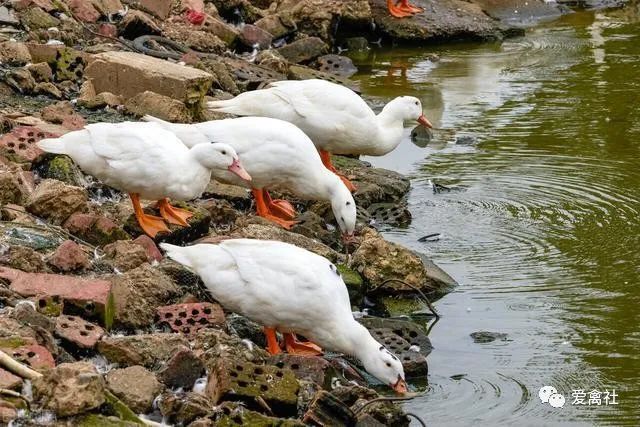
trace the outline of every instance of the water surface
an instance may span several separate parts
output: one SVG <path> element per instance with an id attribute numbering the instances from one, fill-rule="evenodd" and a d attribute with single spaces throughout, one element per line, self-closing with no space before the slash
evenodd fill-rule
<path id="1" fill-rule="evenodd" d="M 370 159 L 374 164 L 407 173 L 413 178 L 409 202 L 414 218 L 408 229 L 390 230 L 386 236 L 427 254 L 461 283 L 458 289 L 435 304 L 444 317 L 430 332 L 435 349 L 431 356 L 428 394 L 407 406 L 432 426 L 485 425 L 640 425 L 640 219 L 640 30 L 638 9 L 631 7 L 619 11 L 577 13 L 527 32 L 524 37 L 493 44 L 464 44 L 418 49 L 375 50 L 358 63 L 363 94 L 386 100 L 401 93 L 421 97 L 426 113 L 438 129 L 426 149 L 412 144 L 408 136 L 398 149 L 384 158 Z M 617 392 L 617 405 L 571 405 L 573 390 Z M 553 408 L 538 401 L 538 389 L 545 385 L 553 386 L 568 398 L 564 408 Z M 483 330 L 506 333 L 509 339 L 476 344 L 468 334 Z M 467 134 L 478 140 L 476 145 L 455 144 L 456 138 Z M 417 239 L 430 233 L 441 233 L 438 242 L 418 243 Z M 453 189 L 434 194 L 433 182 Z M 428 59 L 434 52 L 441 57 L 436 63 Z"/>

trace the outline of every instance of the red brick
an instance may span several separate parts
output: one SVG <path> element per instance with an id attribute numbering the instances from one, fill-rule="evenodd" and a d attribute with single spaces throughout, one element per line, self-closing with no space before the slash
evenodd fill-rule
<path id="1" fill-rule="evenodd" d="M 161 19 L 167 19 L 171 11 L 173 0 L 140 0 L 139 4 L 142 9 Z"/>
<path id="2" fill-rule="evenodd" d="M 49 351 L 44 347 L 36 344 L 28 345 L 15 348 L 4 348 L 0 349 L 17 361 L 26 365 L 36 370 L 41 370 L 55 367 L 55 362 L 53 357 Z"/>
<path id="3" fill-rule="evenodd" d="M 56 319 L 55 331 L 56 335 L 66 340 L 80 348 L 87 349 L 93 349 L 105 332 L 102 328 L 76 316 L 62 315 Z"/>
<path id="4" fill-rule="evenodd" d="M 74 17 L 82 21 L 90 23 L 96 22 L 100 17 L 100 13 L 89 1 L 83 0 L 67 0 L 68 5 L 73 13 Z"/>
<path id="5" fill-rule="evenodd" d="M 48 263 L 61 271 L 65 271 L 66 272 L 85 268 L 89 266 L 89 261 L 86 254 L 78 244 L 71 240 L 67 240 L 60 245 L 49 259 Z"/>
<path id="6" fill-rule="evenodd" d="M 14 389 L 19 388 L 22 383 L 22 379 L 15 375 L 10 372 L 0 368 L 0 389 Z"/>
<path id="7" fill-rule="evenodd" d="M 220 326 L 224 325 L 225 321 L 223 310 L 218 304 L 206 303 L 187 303 L 161 307 L 157 308 L 157 318 L 159 324 L 167 324 L 175 332 L 179 332 L 192 337 L 200 329 Z"/>
<path id="8" fill-rule="evenodd" d="M 24 161 L 31 162 L 37 159 L 44 152 L 37 147 L 36 142 L 45 138 L 57 137 L 57 135 L 42 131 L 34 127 L 22 126 L 15 128 L 10 132 L 0 138 L 0 152 L 17 161 Z"/>
<path id="9" fill-rule="evenodd" d="M 116 26 L 112 24 L 105 23 L 101 23 L 98 29 L 99 34 L 103 35 L 104 36 L 117 38 L 117 33 L 118 31 Z"/>
<path id="10" fill-rule="evenodd" d="M 21 0 L 14 3 L 13 6 L 16 10 L 23 10 L 32 6 L 33 5 L 37 6 L 43 9 L 48 12 L 54 11 L 55 7 L 51 1 L 52 0 Z"/>
<path id="11" fill-rule="evenodd" d="M 240 39 L 244 45 L 249 47 L 253 47 L 257 45 L 260 49 L 267 49 L 270 47 L 273 37 L 270 33 L 255 25 L 247 24 L 243 28 L 240 34 Z"/>
<path id="12" fill-rule="evenodd" d="M 83 309 L 86 315 L 100 317 L 109 329 L 113 317 L 111 287 L 110 281 L 95 279 L 84 279 L 78 277 L 36 273 L 26 273 L 22 271 L 5 267 L 0 267 L 0 277 L 7 279 L 11 282 L 10 289 L 24 297 L 51 298 L 55 300 L 56 297 L 64 300 L 65 306 L 69 303 Z"/>
<path id="13" fill-rule="evenodd" d="M 63 225 L 69 232 L 76 236 L 81 238 L 87 242 L 101 246 L 111 243 L 117 240 L 121 240 L 129 238 L 127 233 L 113 221 L 103 216 L 92 214 L 87 214 L 76 212 L 69 217 Z"/>
<path id="14" fill-rule="evenodd" d="M 141 235 L 136 238 L 133 242 L 143 247 L 146 251 L 149 262 L 156 261 L 160 262 L 163 258 L 162 254 L 159 250 L 156 244 L 153 239 L 146 235 Z"/>

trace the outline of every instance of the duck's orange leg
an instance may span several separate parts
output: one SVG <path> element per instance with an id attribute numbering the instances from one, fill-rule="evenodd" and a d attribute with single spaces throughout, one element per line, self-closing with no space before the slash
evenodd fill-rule
<path id="1" fill-rule="evenodd" d="M 291 333 L 284 333 L 283 335 L 284 337 L 285 347 L 288 353 L 292 354 L 296 354 L 306 356 L 318 356 L 323 354 L 322 349 L 314 343 L 310 342 L 304 342 L 298 341 L 295 334 Z"/>
<path id="2" fill-rule="evenodd" d="M 421 13 L 425 10 L 423 8 L 417 7 L 409 4 L 408 0 L 400 0 L 400 1 L 397 5 L 397 7 L 400 11 L 409 13 L 412 14 Z"/>
<path id="3" fill-rule="evenodd" d="M 264 327 L 263 329 L 267 342 L 267 351 L 273 355 L 281 353 L 281 350 L 278 342 L 275 328 Z"/>
<path id="4" fill-rule="evenodd" d="M 295 209 L 292 204 L 285 200 L 279 199 L 273 200 L 267 190 L 263 189 L 263 196 L 266 204 L 268 208 L 272 214 L 286 220 L 291 220 L 295 218 L 296 214 Z"/>
<path id="5" fill-rule="evenodd" d="M 162 218 L 152 215 L 145 214 L 140 203 L 138 193 L 130 193 L 129 195 L 131 199 L 135 215 L 142 230 L 148 235 L 153 238 L 160 232 L 169 232 L 169 230 Z"/>
<path id="6" fill-rule="evenodd" d="M 350 192 L 355 192 L 358 188 L 345 176 L 340 174 L 333 165 L 331 161 L 331 154 L 324 150 L 318 150 L 322 161 L 326 168 L 336 174 L 343 182 Z"/>
<path id="7" fill-rule="evenodd" d="M 292 228 L 292 227 L 299 222 L 286 220 L 278 217 L 273 214 L 270 210 L 266 203 L 264 198 L 264 194 L 263 190 L 252 189 L 252 193 L 255 199 L 256 203 L 256 209 L 258 215 L 265 218 L 278 224 L 287 230 Z"/>
<path id="8" fill-rule="evenodd" d="M 183 209 L 172 206 L 167 198 L 163 198 L 165 199 L 158 200 L 157 204 L 161 215 L 165 220 L 171 224 L 173 224 L 185 226 L 189 226 L 188 219 L 192 217 L 193 213 Z"/>
<path id="9" fill-rule="evenodd" d="M 406 11 L 404 11 L 397 7 L 393 0 L 387 0 L 387 7 L 391 15 L 397 18 L 402 18 L 412 16 L 412 13 L 410 13 Z"/>

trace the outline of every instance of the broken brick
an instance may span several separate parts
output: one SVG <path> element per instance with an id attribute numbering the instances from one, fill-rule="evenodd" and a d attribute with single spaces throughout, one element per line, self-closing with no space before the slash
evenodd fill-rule
<path id="1" fill-rule="evenodd" d="M 37 147 L 36 143 L 42 139 L 57 137 L 58 135 L 42 131 L 33 127 L 21 126 L 15 128 L 10 132 L 0 138 L 0 153 L 5 155 L 12 160 L 26 162 L 31 162 L 37 159 L 44 152 Z"/>
<path id="2" fill-rule="evenodd" d="M 153 239 L 146 235 L 141 235 L 134 239 L 133 243 L 137 244 L 143 247 L 147 255 L 147 260 L 150 262 L 155 261 L 159 262 L 163 260 L 163 256 Z"/>
<path id="3" fill-rule="evenodd" d="M 0 348 L 3 351 L 17 361 L 26 365 L 35 370 L 41 370 L 55 367 L 55 362 L 53 357 L 49 351 L 43 346 L 36 344 L 31 344 L 13 348 Z"/>
<path id="4" fill-rule="evenodd" d="M 179 349 L 167 363 L 164 368 L 158 372 L 157 376 L 160 381 L 170 388 L 176 388 L 191 389 L 198 378 L 200 378 L 205 369 L 203 362 L 189 349 Z"/>
<path id="5" fill-rule="evenodd" d="M 316 395 L 309 407 L 303 418 L 304 423 L 308 425 L 324 426 L 353 425 L 355 416 L 352 410 L 336 397 L 327 391 L 321 390 Z"/>
<path id="6" fill-rule="evenodd" d="M 93 318 L 99 318 L 109 328 L 113 319 L 113 305 L 110 281 L 95 279 L 85 279 L 77 277 L 37 273 L 26 273 L 22 271 L 4 267 L 0 267 L 0 277 L 11 281 L 10 289 L 24 297 L 38 297 L 38 306 L 46 305 L 46 297 L 53 298 L 57 297 L 64 300 L 65 311 L 71 309 L 70 305 L 85 316 Z"/>
<path id="7" fill-rule="evenodd" d="M 76 346 L 83 349 L 93 349 L 97 343 L 104 334 L 105 332 L 102 328 L 98 326 L 86 321 L 80 317 L 67 315 L 63 315 L 56 318 L 55 334 Z"/>
<path id="8" fill-rule="evenodd" d="M 206 303 L 187 303 L 161 307 L 157 308 L 157 323 L 162 324 L 166 324 L 175 332 L 179 332 L 189 336 L 194 336 L 197 331 L 204 328 L 219 327 L 223 326 L 225 322 L 224 312 L 218 304 Z"/>
<path id="9" fill-rule="evenodd" d="M 58 247 L 52 256 L 48 259 L 48 263 L 57 269 L 64 272 L 87 268 L 89 265 L 89 261 L 87 256 L 80 245 L 71 240 L 67 240 Z"/>
<path id="10" fill-rule="evenodd" d="M 209 374 L 206 393 L 215 405 L 223 401 L 242 401 L 250 409 L 259 410 L 263 409 L 256 400 L 262 398 L 272 410 L 275 415 L 282 416 L 292 416 L 297 414 L 297 396 L 299 385 L 294 373 L 289 369 L 266 365 L 260 365 L 249 362 L 234 361 L 227 359 L 219 359 Z"/>
<path id="11" fill-rule="evenodd" d="M 325 382 L 325 372 L 331 367 L 331 363 L 320 357 L 311 357 L 282 353 L 270 358 L 269 362 L 275 366 L 282 369 L 283 368 L 291 369 L 298 379 L 303 379 L 311 381 L 322 386 Z"/>
<path id="12" fill-rule="evenodd" d="M 85 0 L 66 0 L 75 18 L 80 20 L 84 22 L 91 23 L 96 22 L 100 17 L 100 13 L 95 9 L 91 3 Z"/>
<path id="13" fill-rule="evenodd" d="M 11 390 L 19 388 L 22 384 L 22 378 L 15 375 L 10 372 L 0 368 L 0 389 L 11 389 Z"/>
<path id="14" fill-rule="evenodd" d="M 129 237 L 127 233 L 113 221 L 103 216 L 94 214 L 87 214 L 76 212 L 69 217 L 63 225 L 70 233 L 90 243 L 101 246 L 119 240 L 126 239 Z"/>
<path id="15" fill-rule="evenodd" d="M 139 5 L 142 9 L 151 14 L 161 19 L 167 19 L 171 11 L 173 0 L 140 0 Z"/>

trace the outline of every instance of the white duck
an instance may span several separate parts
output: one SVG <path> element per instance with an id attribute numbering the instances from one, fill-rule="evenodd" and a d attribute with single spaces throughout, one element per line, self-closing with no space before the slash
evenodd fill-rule
<path id="1" fill-rule="evenodd" d="M 395 149 L 402 140 L 404 121 L 415 120 L 427 127 L 433 127 L 428 119 L 424 116 L 420 100 L 410 96 L 398 97 L 388 103 L 377 116 L 362 98 L 346 87 L 323 80 L 312 79 L 299 81 L 282 81 L 273 83 L 266 89 L 245 92 L 232 99 L 208 102 L 208 107 L 213 111 L 229 113 L 242 116 L 259 116 L 276 118 L 295 124 L 310 137 L 319 151 L 323 162 L 328 169 L 337 173 L 331 162 L 330 154 L 363 155 L 381 156 Z M 345 177 L 341 177 L 351 191 L 356 189 Z"/>
<path id="2" fill-rule="evenodd" d="M 225 240 L 218 244 L 197 244 L 185 248 L 164 243 L 160 244 L 170 258 L 190 268 L 201 277 L 211 295 L 227 309 L 243 315 L 263 325 L 268 344 L 267 350 L 274 355 L 281 351 L 275 332 L 279 331 L 290 337 L 292 333 L 300 333 L 324 348 L 358 357 L 368 372 L 397 391 L 403 393 L 407 390 L 402 363 L 382 345 L 373 338 L 366 328 L 354 319 L 347 290 L 342 278 L 335 265 L 323 257 L 298 247 L 283 242 L 245 239 Z M 286 347 L 289 352 L 307 354 L 305 345 L 286 339 Z"/>
<path id="3" fill-rule="evenodd" d="M 153 123 L 126 122 L 122 123 L 101 123 L 88 125 L 84 129 L 68 133 L 59 138 L 40 140 L 37 145 L 46 152 L 68 155 L 85 172 L 96 177 L 107 185 L 129 193 L 138 222 L 145 233 L 153 237 L 160 232 L 169 230 L 164 222 L 163 218 L 170 223 L 188 226 L 187 220 L 192 214 L 188 211 L 171 206 L 168 199 L 189 200 L 200 196 L 210 181 L 212 171 L 223 171 L 234 174 L 243 180 L 251 180 L 250 176 L 243 168 L 234 149 L 227 144 L 206 144 L 189 149 L 172 133 Z M 145 214 L 140 204 L 140 198 L 156 200 L 162 217 Z"/>
<path id="4" fill-rule="evenodd" d="M 283 200 L 272 200 L 267 189 L 286 189 L 303 199 L 330 201 L 334 215 L 346 241 L 353 237 L 356 221 L 356 206 L 352 194 L 339 179 L 325 168 L 311 140 L 297 127 L 285 121 L 261 117 L 249 117 L 212 121 L 195 124 L 174 124 L 146 115 L 142 120 L 153 121 L 171 131 L 189 147 L 216 142 L 225 143 L 233 147 L 242 160 L 243 165 L 252 178 L 251 184 L 223 170 L 214 171 L 214 177 L 218 180 L 232 184 L 251 188 L 256 201 L 257 214 L 269 219 L 286 228 L 291 228 L 294 224 L 295 211 L 289 203 Z"/>

